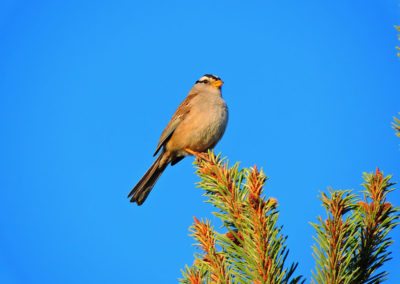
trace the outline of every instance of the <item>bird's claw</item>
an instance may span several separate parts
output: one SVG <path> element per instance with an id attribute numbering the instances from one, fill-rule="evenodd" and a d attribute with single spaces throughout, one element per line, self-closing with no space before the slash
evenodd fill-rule
<path id="1" fill-rule="evenodd" d="M 194 156 L 199 160 L 204 160 L 209 162 L 209 158 L 207 154 L 208 153 L 201 152 L 197 152 L 192 150 L 188 148 L 186 148 L 185 151 L 189 154 L 193 155 Z"/>

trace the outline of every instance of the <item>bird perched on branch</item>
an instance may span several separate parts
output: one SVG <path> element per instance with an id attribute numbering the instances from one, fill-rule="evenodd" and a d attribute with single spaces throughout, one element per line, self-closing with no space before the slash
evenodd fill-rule
<path id="1" fill-rule="evenodd" d="M 162 133 L 155 151 L 154 156 L 160 153 L 154 163 L 148 170 L 129 194 L 130 201 L 142 205 L 158 179 L 169 164 L 174 165 L 183 159 L 186 155 L 193 155 L 199 157 L 204 152 L 214 147 L 224 134 L 228 119 L 228 109 L 226 104 L 222 97 L 221 90 L 223 82 L 218 76 L 207 74 L 197 80 L 185 99 L 176 110 L 170 121 Z"/>

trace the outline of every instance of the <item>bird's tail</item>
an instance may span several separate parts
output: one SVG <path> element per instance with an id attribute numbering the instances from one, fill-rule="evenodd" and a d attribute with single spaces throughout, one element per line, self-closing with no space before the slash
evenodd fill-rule
<path id="1" fill-rule="evenodd" d="M 161 153 L 157 159 L 140 180 L 137 184 L 131 191 L 128 196 L 131 202 L 136 202 L 138 206 L 142 205 L 153 188 L 156 182 L 163 172 L 168 164 L 168 161 L 164 158 L 164 153 Z"/>

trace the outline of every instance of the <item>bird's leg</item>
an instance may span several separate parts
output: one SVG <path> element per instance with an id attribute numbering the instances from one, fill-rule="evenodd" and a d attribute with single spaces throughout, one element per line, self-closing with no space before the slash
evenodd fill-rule
<path id="1" fill-rule="evenodd" d="M 208 155 L 206 153 L 198 152 L 192 150 L 188 148 L 183 149 L 188 153 L 194 156 L 198 159 L 206 160 L 206 161 L 210 162 L 209 158 L 208 160 Z"/>

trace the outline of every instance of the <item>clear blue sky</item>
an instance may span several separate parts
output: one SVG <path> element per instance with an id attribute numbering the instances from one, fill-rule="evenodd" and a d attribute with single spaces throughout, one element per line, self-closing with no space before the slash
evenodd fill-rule
<path id="1" fill-rule="evenodd" d="M 225 82 L 223 92 L 230 109 L 230 121 L 225 135 L 215 150 L 246 166 L 259 165 L 270 178 L 265 192 L 279 200 L 283 230 L 289 237 L 290 261 L 300 261 L 298 272 L 309 278 L 314 264 L 311 253 L 313 231 L 309 223 L 324 213 L 318 198 L 319 192 L 330 186 L 339 189 L 361 189 L 362 172 L 375 170 L 377 166 L 400 182 L 400 142 L 391 128 L 392 117 L 400 111 L 400 61 L 396 56 L 396 32 L 393 26 L 400 23 L 399 0 L 374 1 L 107 1 L 18 1 L 2 0 L 0 8 L 0 283 L 175 283 L 184 264 L 191 264 L 195 250 L 187 231 L 194 217 L 210 217 L 211 207 L 203 202 L 202 191 L 193 187 L 196 180 L 191 157 L 166 171 L 142 208 L 129 203 L 126 195 L 152 162 L 152 156 L 160 134 L 177 106 L 184 98 L 195 80 L 205 73 L 218 74 Z M 391 283 L 400 282 L 400 230 L 396 230 L 393 260 L 385 267 L 390 271 Z M 392 194 L 391 201 L 400 206 L 399 191 Z"/>

